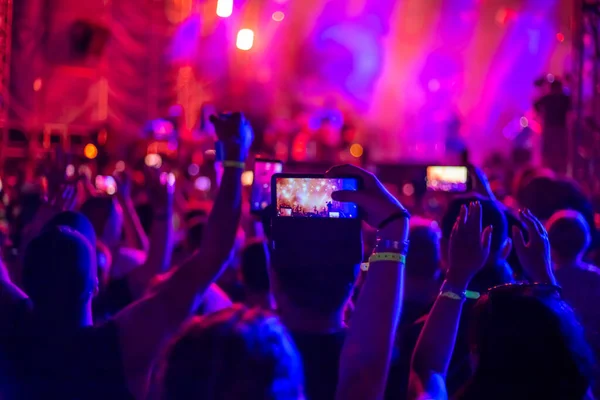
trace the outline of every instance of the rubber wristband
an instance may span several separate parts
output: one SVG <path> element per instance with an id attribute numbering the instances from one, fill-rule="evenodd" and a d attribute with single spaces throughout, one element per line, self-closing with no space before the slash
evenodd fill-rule
<path id="1" fill-rule="evenodd" d="M 444 291 L 439 293 L 439 297 L 442 297 L 454 300 L 464 300 L 466 297 L 464 293 L 458 293 L 451 291 Z"/>
<path id="2" fill-rule="evenodd" d="M 410 218 L 410 214 L 407 210 L 403 210 L 389 216 L 385 219 L 379 224 L 377 230 L 381 230 L 394 221 L 405 218 Z"/>
<path id="3" fill-rule="evenodd" d="M 403 254 L 385 252 L 387 253 L 375 253 L 371 255 L 368 262 L 361 263 L 360 268 L 362 271 L 367 272 L 370 266 L 370 264 L 380 262 L 397 262 L 404 266 L 406 261 L 406 256 Z"/>
<path id="4" fill-rule="evenodd" d="M 371 255 L 369 259 L 369 263 L 385 261 L 399 262 L 400 263 L 405 264 L 406 260 L 406 256 L 404 254 L 388 252 L 382 252 L 380 253 L 375 253 Z"/>
<path id="5" fill-rule="evenodd" d="M 240 161 L 224 160 L 222 163 L 225 168 L 232 168 L 245 169 L 245 163 Z"/>

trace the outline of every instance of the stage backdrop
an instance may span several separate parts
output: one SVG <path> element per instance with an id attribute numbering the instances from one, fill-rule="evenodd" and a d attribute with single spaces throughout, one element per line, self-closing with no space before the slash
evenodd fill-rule
<path id="1" fill-rule="evenodd" d="M 201 102 L 212 101 L 226 108 L 238 107 L 266 117 L 286 116 L 299 105 L 333 103 L 359 120 L 363 139 L 373 144 L 372 155 L 379 159 L 432 159 L 443 152 L 443 139 L 449 130 L 459 131 L 480 155 L 493 148 L 507 148 L 506 128 L 528 113 L 535 90 L 532 82 L 541 75 L 567 76 L 570 64 L 572 0 L 235 0 L 231 17 L 216 17 L 217 0 L 21 0 L 15 3 L 11 115 L 13 122 L 33 126 L 48 123 L 61 123 L 90 128 L 107 123 L 123 141 L 138 136 L 145 121 L 165 114 L 170 104 L 179 103 L 185 105 L 189 124 L 193 124 Z M 254 30 L 254 44 L 249 52 L 236 49 L 236 33 L 243 28 Z"/>

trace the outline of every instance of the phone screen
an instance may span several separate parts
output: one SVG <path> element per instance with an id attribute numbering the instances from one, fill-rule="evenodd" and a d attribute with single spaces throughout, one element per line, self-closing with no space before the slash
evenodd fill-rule
<path id="1" fill-rule="evenodd" d="M 426 180 L 427 184 L 427 189 L 431 191 L 458 192 L 466 192 L 468 187 L 467 183 L 468 175 L 467 168 L 459 166 L 429 166 L 427 170 Z"/>
<path id="2" fill-rule="evenodd" d="M 356 204 L 352 203 L 343 203 L 332 200 L 331 194 L 336 191 L 343 190 L 358 190 L 358 181 L 354 178 L 305 178 L 301 177 L 295 178 L 283 177 L 281 178 L 276 178 L 276 216 L 281 217 L 314 218 L 358 218 L 358 208 Z"/>
<path id="3" fill-rule="evenodd" d="M 254 174 L 251 191 L 251 211 L 257 211 L 262 210 L 268 206 L 271 202 L 271 179 L 274 174 L 282 172 L 283 166 L 280 161 L 274 161 L 258 160 L 255 160 Z"/>

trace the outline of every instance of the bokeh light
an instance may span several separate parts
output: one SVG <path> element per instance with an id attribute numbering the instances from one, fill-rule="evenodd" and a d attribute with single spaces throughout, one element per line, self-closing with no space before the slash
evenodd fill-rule
<path id="1" fill-rule="evenodd" d="M 241 177 L 241 181 L 243 186 L 251 186 L 253 182 L 254 176 L 253 171 L 246 171 L 242 173 Z"/>
<path id="2" fill-rule="evenodd" d="M 285 18 L 285 14 L 284 13 L 280 11 L 277 11 L 272 14 L 272 19 L 277 22 L 281 22 Z"/>
<path id="3" fill-rule="evenodd" d="M 38 78 L 34 80 L 33 86 L 33 90 L 36 91 L 36 92 L 41 90 L 42 86 L 42 79 L 40 78 Z"/>
<path id="4" fill-rule="evenodd" d="M 528 127 L 529 126 L 529 122 L 527 118 L 525 117 L 521 117 L 519 121 L 521 127 L 524 128 Z"/>
<path id="5" fill-rule="evenodd" d="M 96 146 L 94 144 L 90 143 L 88 143 L 84 148 L 84 153 L 85 157 L 91 160 L 96 158 L 98 154 L 98 150 Z"/>
<path id="6" fill-rule="evenodd" d="M 205 192 L 205 191 L 209 191 L 211 187 L 211 182 L 210 178 L 203 176 L 196 178 L 194 185 L 197 190 Z"/>
<path id="7" fill-rule="evenodd" d="M 68 164 L 70 165 L 67 165 L 65 173 L 67 177 L 73 177 L 75 174 L 75 168 L 73 164 Z"/>
<path id="8" fill-rule="evenodd" d="M 159 154 L 151 153 L 145 157 L 145 163 L 148 167 L 159 168 L 162 166 L 162 158 Z"/>
<path id="9" fill-rule="evenodd" d="M 350 153 L 353 157 L 358 158 L 359 158 L 363 155 L 364 151 L 363 146 L 357 143 L 355 143 L 351 145 L 350 149 Z"/>
<path id="10" fill-rule="evenodd" d="M 556 38 L 559 42 L 563 43 L 565 39 L 565 35 L 564 34 L 559 32 L 559 33 L 556 34 Z"/>
<path id="11" fill-rule="evenodd" d="M 118 172 L 124 172 L 126 167 L 125 162 L 121 160 L 115 164 L 115 170 Z"/>
<path id="12" fill-rule="evenodd" d="M 250 50 L 253 46 L 254 38 L 254 32 L 250 29 L 242 29 L 237 33 L 236 47 L 241 50 L 246 51 Z"/>
<path id="13" fill-rule="evenodd" d="M 407 183 L 403 185 L 402 190 L 403 195 L 409 197 L 413 195 L 414 195 L 415 191 L 414 185 L 411 183 Z"/>
<path id="14" fill-rule="evenodd" d="M 218 0 L 217 4 L 216 15 L 222 18 L 227 18 L 231 16 L 233 12 L 233 0 Z"/>
<path id="15" fill-rule="evenodd" d="M 192 177 L 198 175 L 198 174 L 200 171 L 198 164 L 193 163 L 188 166 L 188 174 Z"/>
<path id="16" fill-rule="evenodd" d="M 428 88 L 430 92 L 436 92 L 440 90 L 441 85 L 438 79 L 431 79 L 428 83 Z"/>

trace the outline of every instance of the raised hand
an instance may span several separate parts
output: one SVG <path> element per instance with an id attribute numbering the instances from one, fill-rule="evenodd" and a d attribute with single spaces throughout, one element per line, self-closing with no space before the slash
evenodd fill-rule
<path id="1" fill-rule="evenodd" d="M 76 208 L 77 200 L 78 181 L 62 184 L 58 191 L 53 197 L 49 199 L 50 204 L 55 210 L 60 211 L 72 211 Z"/>
<path id="2" fill-rule="evenodd" d="M 532 214 L 530 210 L 526 209 L 519 212 L 521 219 L 524 223 L 529 239 L 526 243 L 520 228 L 513 227 L 512 232 L 513 241 L 518 258 L 527 275 L 535 282 L 542 283 L 550 283 L 555 284 L 555 278 L 552 269 L 550 246 L 548 235 L 542 223 Z"/>
<path id="3" fill-rule="evenodd" d="M 342 165 L 331 168 L 325 175 L 329 178 L 348 177 L 358 177 L 362 182 L 362 187 L 357 191 L 337 191 L 332 194 L 332 198 L 337 201 L 355 203 L 360 207 L 366 222 L 374 228 L 378 228 L 382 222 L 392 215 L 405 212 L 407 217 L 398 220 L 401 226 L 398 233 L 402 236 L 399 240 L 406 241 L 408 236 L 408 214 L 400 202 L 392 195 L 387 190 L 379 180 L 372 174 L 358 167 L 351 165 Z"/>
<path id="4" fill-rule="evenodd" d="M 253 139 L 253 132 L 249 123 L 242 113 L 237 112 L 230 114 L 221 114 L 218 116 L 211 116 L 209 121 L 214 125 L 217 136 L 223 147 L 224 155 L 224 160 L 239 161 L 244 162 L 248 155 Z"/>
<path id="5" fill-rule="evenodd" d="M 173 173 L 169 173 L 152 168 L 147 168 L 146 173 L 146 184 L 149 199 L 153 206 L 155 213 L 164 214 L 171 211 L 173 205 L 173 201 L 175 189 L 175 177 Z"/>
<path id="6" fill-rule="evenodd" d="M 472 278 L 485 264 L 489 255 L 491 241 L 493 230 L 493 226 L 488 226 L 482 231 L 482 217 L 481 204 L 475 201 L 467 206 L 463 205 L 460 210 L 460 213 L 455 223 L 451 234 L 449 246 L 449 267 L 447 275 L 447 281 L 459 287 L 466 287 Z"/>

